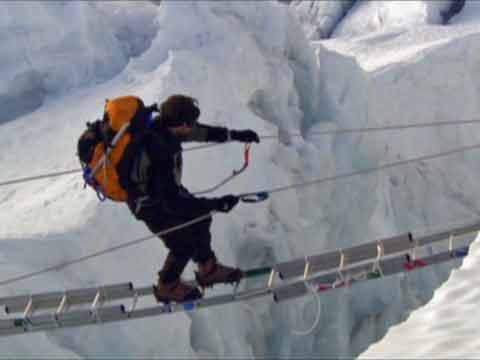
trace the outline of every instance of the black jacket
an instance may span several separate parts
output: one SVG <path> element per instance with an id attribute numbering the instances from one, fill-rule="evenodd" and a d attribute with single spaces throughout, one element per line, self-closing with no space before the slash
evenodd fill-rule
<path id="1" fill-rule="evenodd" d="M 194 197 L 181 183 L 182 169 L 182 142 L 192 141 L 213 142 L 226 142 L 230 136 L 227 128 L 209 126 L 197 123 L 189 137 L 180 138 L 171 133 L 167 128 L 158 126 L 143 136 L 137 147 L 128 167 L 128 172 L 130 187 L 136 189 L 129 192 L 129 199 L 128 204 L 131 211 L 135 214 L 137 218 L 142 219 L 142 212 L 149 208 L 157 212 L 190 218 L 196 217 L 207 213 L 215 207 L 216 199 Z"/>

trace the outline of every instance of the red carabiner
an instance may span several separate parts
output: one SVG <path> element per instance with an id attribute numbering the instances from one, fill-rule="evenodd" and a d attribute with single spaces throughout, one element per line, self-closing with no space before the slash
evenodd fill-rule
<path id="1" fill-rule="evenodd" d="M 246 145 L 245 143 L 244 159 L 244 163 L 242 167 L 238 170 L 233 170 L 233 176 L 236 176 L 241 173 L 248 167 L 250 160 L 250 151 L 251 145 L 252 144 L 248 143 Z"/>
<path id="2" fill-rule="evenodd" d="M 245 150 L 244 154 L 245 158 L 245 162 L 247 165 L 247 167 L 250 161 L 250 152 L 251 144 L 249 143 L 248 142 L 245 146 Z"/>

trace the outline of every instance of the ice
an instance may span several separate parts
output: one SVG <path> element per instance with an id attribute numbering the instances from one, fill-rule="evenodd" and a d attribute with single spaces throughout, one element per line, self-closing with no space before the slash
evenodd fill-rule
<path id="1" fill-rule="evenodd" d="M 446 26 L 431 24 L 427 13 L 441 8 L 422 2 L 362 2 L 352 7 L 330 40 L 308 41 L 308 24 L 300 23 L 294 7 L 275 2 L 210 2 L 164 1 L 159 5 L 152 2 L 0 2 L 1 51 L 0 72 L 0 101 L 5 112 L 0 124 L 1 181 L 77 167 L 76 140 L 87 122 L 101 116 L 105 99 L 127 94 L 141 96 L 148 105 L 179 91 L 198 98 L 202 112 L 200 122 L 237 129 L 252 128 L 262 135 L 279 135 L 252 147 L 252 163 L 246 172 L 210 196 L 271 189 L 328 177 L 480 142 L 475 124 L 366 134 L 317 136 L 317 131 L 473 119 L 478 113 L 479 40 L 480 32 L 478 6 L 472 2 Z M 477 353 L 474 317 L 463 321 L 470 311 L 454 311 L 456 304 L 470 309 L 478 303 L 473 280 L 477 263 L 475 251 L 446 283 L 455 262 L 406 277 L 399 276 L 322 295 L 320 322 L 310 335 L 298 336 L 292 330 L 307 329 L 315 319 L 315 300 L 312 296 L 280 304 L 263 299 L 185 314 L 0 339 L 2 354 L 12 357 L 242 357 L 356 357 L 386 334 L 385 342 L 369 349 L 365 356 L 402 355 L 394 345 L 415 341 L 411 356 Z M 354 245 L 410 231 L 422 234 L 472 222 L 480 212 L 480 200 L 475 196 L 480 168 L 474 151 L 455 156 L 273 194 L 268 201 L 255 205 L 240 204 L 231 214 L 215 216 L 212 228 L 214 249 L 223 262 L 248 268 Z M 80 173 L 0 188 L 0 267 L 2 280 L 70 260 L 147 235 L 147 227 L 134 219 L 125 206 L 108 202 L 100 204 L 92 191 L 84 190 Z M 139 286 L 153 283 L 167 251 L 158 239 L 153 240 L 58 271 L 0 288 L 0 296 L 130 281 Z M 184 184 L 193 191 L 211 187 L 241 165 L 244 148 L 238 143 L 185 153 Z M 453 347 L 441 335 L 450 331 L 465 350 Z M 435 323 L 441 324 L 435 338 L 428 338 Z M 189 265 L 185 277 L 192 277 L 194 267 Z M 411 319 L 396 328 L 413 311 Z"/>

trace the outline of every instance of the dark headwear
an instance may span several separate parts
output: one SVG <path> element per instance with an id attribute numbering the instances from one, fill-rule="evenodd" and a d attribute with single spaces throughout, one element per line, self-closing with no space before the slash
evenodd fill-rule
<path id="1" fill-rule="evenodd" d="M 173 95 L 161 104 L 160 109 L 162 123 L 168 127 L 176 127 L 185 124 L 192 126 L 196 123 L 198 118 L 200 115 L 200 111 L 197 100 L 191 97 L 183 95 Z"/>

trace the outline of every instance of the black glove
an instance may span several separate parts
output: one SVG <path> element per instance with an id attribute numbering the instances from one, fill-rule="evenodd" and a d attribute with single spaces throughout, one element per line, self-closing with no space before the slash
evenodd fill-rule
<path id="1" fill-rule="evenodd" d="M 230 132 L 230 136 L 232 140 L 248 143 L 254 142 L 259 143 L 260 141 L 258 134 L 255 131 L 251 130 L 231 130 Z"/>
<path id="2" fill-rule="evenodd" d="M 220 198 L 214 199 L 214 200 L 213 210 L 215 210 L 226 213 L 230 211 L 237 205 L 239 201 L 239 197 L 234 195 L 227 195 Z"/>
<path id="3" fill-rule="evenodd" d="M 152 112 L 159 112 L 158 104 L 156 103 L 153 104 L 147 107 L 148 110 Z"/>

